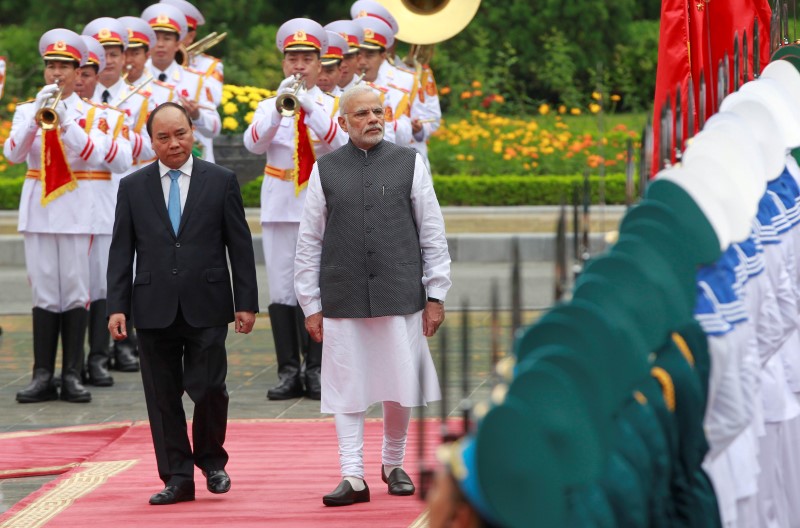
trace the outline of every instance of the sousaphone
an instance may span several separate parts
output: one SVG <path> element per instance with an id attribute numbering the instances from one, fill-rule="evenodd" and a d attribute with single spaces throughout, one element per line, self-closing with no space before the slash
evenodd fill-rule
<path id="1" fill-rule="evenodd" d="M 388 9 L 398 22 L 399 30 L 395 38 L 412 45 L 408 57 L 404 60 L 414 66 L 418 63 L 427 63 L 432 55 L 433 49 L 432 45 L 446 40 L 458 34 L 467 26 L 475 15 L 480 4 L 480 0 L 377 0 Z"/>

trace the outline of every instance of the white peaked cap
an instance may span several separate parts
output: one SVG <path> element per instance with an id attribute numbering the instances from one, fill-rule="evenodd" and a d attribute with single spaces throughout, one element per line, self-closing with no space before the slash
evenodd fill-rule
<path id="1" fill-rule="evenodd" d="M 686 191 L 700 209 L 712 227 L 719 241 L 721 250 L 725 251 L 731 243 L 731 230 L 724 204 L 719 201 L 714 193 L 709 193 L 699 185 L 693 184 L 690 180 L 697 179 L 698 175 L 687 171 L 680 164 L 661 171 L 657 174 L 656 178 L 667 180 L 677 185 Z"/>
<path id="2" fill-rule="evenodd" d="M 742 118 L 752 132 L 761 150 L 765 168 L 767 181 L 771 181 L 780 176 L 785 166 L 786 147 L 782 132 L 763 95 L 752 93 L 747 93 L 740 90 L 728 95 L 722 102 L 719 113 L 730 112 Z"/>

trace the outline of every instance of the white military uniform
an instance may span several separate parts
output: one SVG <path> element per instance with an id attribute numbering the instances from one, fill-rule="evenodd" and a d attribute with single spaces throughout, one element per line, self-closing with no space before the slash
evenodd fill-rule
<path id="1" fill-rule="evenodd" d="M 170 65 L 165 71 L 161 71 L 152 65 L 152 61 L 148 59 L 146 67 L 156 80 L 152 82 L 151 96 L 156 106 L 169 101 L 177 102 L 182 97 L 199 102 L 205 108 L 200 108 L 200 117 L 192 122 L 197 130 L 196 139 L 203 147 L 203 154 L 202 159 L 213 162 L 213 138 L 219 135 L 221 128 L 221 119 L 212 98 L 211 90 L 206 90 L 206 80 L 202 73 L 184 68 L 174 61 Z M 166 77 L 164 81 L 159 81 L 162 74 Z"/>
<path id="2" fill-rule="evenodd" d="M 131 92 L 135 90 L 138 85 L 129 85 L 120 78 L 114 85 L 107 87 L 97 83 L 93 100 L 101 101 L 103 91 L 108 90 L 110 95 L 109 104 L 118 108 L 125 113 L 125 124 L 131 145 L 132 167 L 121 174 L 116 173 L 112 175 L 117 186 L 122 175 L 129 173 L 155 160 L 155 153 L 145 126 L 149 113 L 155 108 L 155 104 L 150 97 L 149 85 L 129 96 Z M 120 106 L 119 101 L 127 97 L 127 98 Z"/>
<path id="3" fill-rule="evenodd" d="M 265 174 L 261 192 L 261 220 L 263 232 L 263 246 L 268 278 L 271 303 L 297 305 L 294 289 L 294 260 L 298 229 L 307 191 L 305 187 L 297 193 L 294 180 L 295 158 L 296 147 L 295 142 L 295 117 L 280 117 L 275 108 L 275 96 L 259 102 L 251 124 L 244 133 L 244 144 L 249 151 L 258 154 L 266 154 Z M 309 129 L 317 158 L 347 143 L 349 136 L 339 127 L 335 114 L 336 99 L 315 87 L 308 91 L 320 108 L 304 118 Z"/>
<path id="4" fill-rule="evenodd" d="M 65 192 L 45 206 L 41 204 L 42 193 L 41 170 L 41 131 L 34 120 L 36 104 L 22 104 L 18 106 L 13 119 L 11 132 L 4 146 L 4 156 L 13 163 L 27 162 L 28 170 L 20 198 L 18 229 L 25 237 L 26 265 L 32 289 L 34 306 L 53 312 L 62 312 L 89 305 L 89 253 L 96 209 L 89 183 L 92 178 L 106 176 L 110 179 L 110 173 L 98 173 L 95 168 L 103 166 L 111 145 L 110 136 L 99 127 L 99 119 L 88 119 L 90 113 L 95 107 L 86 103 L 74 93 L 63 100 L 67 108 L 67 118 L 60 128 L 60 136 L 70 168 L 78 181 L 77 189 Z"/>

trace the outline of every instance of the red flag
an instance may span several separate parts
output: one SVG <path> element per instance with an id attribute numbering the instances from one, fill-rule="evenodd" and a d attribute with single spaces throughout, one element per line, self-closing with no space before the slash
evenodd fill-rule
<path id="1" fill-rule="evenodd" d="M 659 169 L 662 163 L 659 158 L 660 130 L 660 118 L 663 105 L 668 97 L 674 102 L 674 94 L 677 84 L 682 87 L 682 92 L 686 92 L 686 81 L 691 73 L 690 42 L 688 10 L 686 0 L 663 0 L 661 12 L 657 75 L 655 93 L 653 121 L 653 141 L 654 149 L 652 166 L 654 175 Z M 681 98 L 685 107 L 686 93 L 681 93 Z M 674 136 L 670 142 L 674 145 Z"/>
<path id="2" fill-rule="evenodd" d="M 73 174 L 66 158 L 64 147 L 61 141 L 59 128 L 55 127 L 50 129 L 42 130 L 41 147 L 41 174 L 42 190 L 41 205 L 45 206 L 66 192 L 78 188 L 77 180 Z"/>
<path id="3" fill-rule="evenodd" d="M 312 141 L 305 120 L 306 112 L 302 108 L 296 113 L 295 148 L 294 156 L 295 168 L 295 190 L 296 194 L 306 187 L 314 164 L 316 159 Z"/>

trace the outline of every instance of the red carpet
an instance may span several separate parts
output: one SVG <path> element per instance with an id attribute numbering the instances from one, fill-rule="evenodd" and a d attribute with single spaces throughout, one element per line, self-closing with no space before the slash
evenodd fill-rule
<path id="1" fill-rule="evenodd" d="M 231 457 L 227 469 L 232 479 L 232 490 L 224 495 L 212 495 L 205 490 L 205 480 L 196 469 L 197 501 L 175 505 L 155 507 L 147 503 L 149 496 L 163 487 L 157 475 L 148 423 L 115 424 L 59 429 L 52 432 L 0 434 L 0 470 L 19 475 L 31 474 L 30 468 L 74 466 L 48 472 L 63 474 L 0 516 L 0 527 L 76 527 L 80 526 L 147 527 L 203 526 L 220 525 L 237 527 L 258 526 L 303 528 L 348 526 L 359 527 L 396 527 L 425 526 L 424 504 L 416 497 L 390 497 L 380 476 L 381 421 L 368 421 L 365 428 L 365 458 L 366 478 L 371 490 L 372 502 L 341 508 L 326 508 L 320 499 L 340 482 L 336 436 L 332 421 L 285 420 L 229 421 L 226 447 Z M 405 467 L 418 483 L 416 424 L 412 424 Z M 426 438 L 426 460 L 433 460 L 432 451 L 438 440 L 438 428 L 431 423 Z"/>

